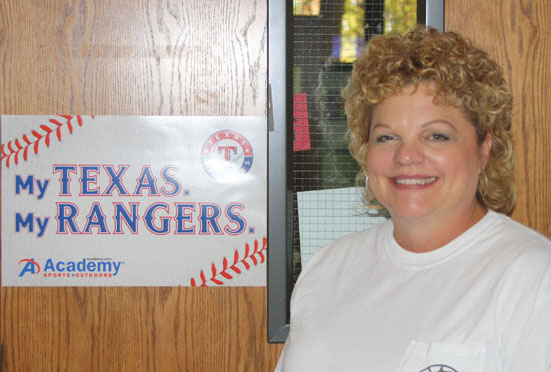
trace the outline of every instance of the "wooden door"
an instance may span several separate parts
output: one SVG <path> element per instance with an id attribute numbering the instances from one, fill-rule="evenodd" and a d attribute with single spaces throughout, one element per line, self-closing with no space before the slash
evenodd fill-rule
<path id="1" fill-rule="evenodd" d="M 0 8 L 0 114 L 171 115 L 266 116 L 267 35 L 267 2 L 262 0 L 47 0 L 1 0 Z M 275 367 L 281 346 L 266 343 L 266 288 L 1 288 L 1 371 L 190 371 L 270 371 Z"/>

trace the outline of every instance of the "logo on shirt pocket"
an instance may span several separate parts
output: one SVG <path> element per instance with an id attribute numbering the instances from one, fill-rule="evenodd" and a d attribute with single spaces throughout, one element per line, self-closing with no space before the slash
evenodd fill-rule
<path id="1" fill-rule="evenodd" d="M 421 372 L 458 372 L 457 370 L 449 366 L 440 364 L 438 365 L 432 365 L 423 369 L 424 370 L 418 371 Z"/>
<path id="2" fill-rule="evenodd" d="M 432 342 L 426 343 L 418 341 L 412 341 L 400 365 L 399 372 L 409 372 L 413 371 L 424 372 L 483 372 L 484 368 L 485 352 L 485 348 L 480 344 L 468 344 L 454 343 Z"/>

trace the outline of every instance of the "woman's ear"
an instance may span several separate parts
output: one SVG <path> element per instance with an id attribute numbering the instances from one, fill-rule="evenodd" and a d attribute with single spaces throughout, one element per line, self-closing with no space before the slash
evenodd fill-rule
<path id="1" fill-rule="evenodd" d="M 488 163 L 491 152 L 493 141 L 493 137 L 491 133 L 487 133 L 480 147 L 480 163 L 481 171 L 484 171 Z"/>

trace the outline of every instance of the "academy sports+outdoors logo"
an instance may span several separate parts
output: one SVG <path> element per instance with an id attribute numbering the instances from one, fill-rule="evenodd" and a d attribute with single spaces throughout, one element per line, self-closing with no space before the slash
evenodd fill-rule
<path id="1" fill-rule="evenodd" d="M 20 272 L 19 277 L 21 277 L 27 273 L 28 272 L 32 274 L 36 274 L 40 273 L 41 269 L 39 264 L 33 259 L 21 259 L 19 262 L 20 267 L 23 263 L 24 265 L 23 270 Z"/>
<path id="2" fill-rule="evenodd" d="M 231 130 L 220 130 L 209 136 L 202 146 L 201 153 L 202 164 L 208 175 L 217 180 L 225 182 L 234 180 L 241 175 L 248 173 L 252 166 L 253 162 L 253 149 L 251 144 L 248 139 L 238 132 Z"/>
<path id="3" fill-rule="evenodd" d="M 86 258 L 76 261 L 70 260 L 66 261 L 49 258 L 44 261 L 42 266 L 33 258 L 21 259 L 19 263 L 20 270 L 19 277 L 30 275 L 40 275 L 45 278 L 111 278 L 117 276 L 121 267 L 124 262 L 120 261 L 114 261 L 110 259 L 92 258 Z"/>

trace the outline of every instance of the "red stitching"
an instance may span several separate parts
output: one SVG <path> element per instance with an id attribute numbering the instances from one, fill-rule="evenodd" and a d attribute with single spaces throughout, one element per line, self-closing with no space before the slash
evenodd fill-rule
<path id="1" fill-rule="evenodd" d="M 29 134 L 24 134 L 21 139 L 10 140 L 7 144 L 1 144 L 1 154 L 0 161 L 5 162 L 6 167 L 10 168 L 12 158 L 15 165 L 19 164 L 21 154 L 24 161 L 28 161 L 28 151 L 30 147 L 36 155 L 38 154 L 40 141 L 44 140 L 45 147 L 50 147 L 51 141 L 51 134 L 54 132 L 59 142 L 62 138 L 61 128 L 65 126 L 67 127 L 70 134 L 72 134 L 74 125 L 71 121 L 76 117 L 78 126 L 82 126 L 83 124 L 82 116 L 60 115 L 64 120 L 57 120 L 53 118 L 49 119 L 48 124 L 41 124 L 35 130 L 31 130 L 31 139 L 29 139 Z M 90 118 L 94 118 L 93 114 Z"/>
<path id="2" fill-rule="evenodd" d="M 233 262 L 230 267 L 227 257 L 223 258 L 221 271 L 214 262 L 211 265 L 210 271 L 211 275 L 208 279 L 204 270 L 200 270 L 199 279 L 200 283 L 199 285 L 195 278 L 191 278 L 190 283 L 192 287 L 200 286 L 205 287 L 212 283 L 219 285 L 224 285 L 224 278 L 230 280 L 234 278 L 234 276 L 242 273 L 242 269 L 237 265 L 241 264 L 247 270 L 265 261 L 265 256 L 264 252 L 267 248 L 267 239 L 263 237 L 262 246 L 259 250 L 259 245 L 258 240 L 254 239 L 254 250 L 250 253 L 250 248 L 248 243 L 245 244 L 245 251 L 241 259 L 237 248 L 234 252 Z M 229 272 L 230 268 L 234 273 Z M 251 261 L 252 265 L 248 262 Z"/>

